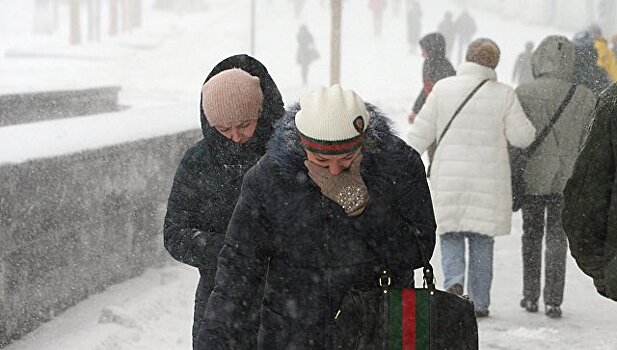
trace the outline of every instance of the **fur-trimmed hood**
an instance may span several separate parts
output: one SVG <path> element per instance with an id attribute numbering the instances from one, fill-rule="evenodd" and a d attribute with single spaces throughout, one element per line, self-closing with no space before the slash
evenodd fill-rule
<path id="1" fill-rule="evenodd" d="M 366 102 L 366 107 L 370 117 L 369 124 L 366 130 L 366 138 L 362 150 L 363 158 L 361 170 L 363 177 L 387 176 L 386 177 L 401 175 L 397 172 L 401 163 L 409 157 L 409 147 L 392 131 L 391 122 L 378 108 Z M 268 145 L 268 156 L 274 164 L 278 175 L 287 182 L 297 185 L 307 184 L 308 175 L 304 162 L 306 158 L 306 153 L 299 140 L 299 134 L 294 121 L 296 113 L 301 109 L 297 102 L 289 108 L 285 116 L 276 124 L 274 133 Z M 374 172 L 368 172 L 367 169 L 374 169 L 379 168 L 378 174 Z"/>

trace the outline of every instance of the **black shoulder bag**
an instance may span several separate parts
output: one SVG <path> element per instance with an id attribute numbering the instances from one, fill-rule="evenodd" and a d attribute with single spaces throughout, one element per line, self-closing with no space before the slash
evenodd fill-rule
<path id="1" fill-rule="evenodd" d="M 508 146 L 510 160 L 511 174 L 512 198 L 512 208 L 513 212 L 518 211 L 522 206 L 526 188 L 524 176 L 526 165 L 533 153 L 535 152 L 545 139 L 560 117 L 570 101 L 576 89 L 576 85 L 572 85 L 565 98 L 560 105 L 547 125 L 542 130 L 538 136 L 531 145 L 524 149 L 517 148 L 512 146 Z"/>
<path id="2" fill-rule="evenodd" d="M 433 154 L 436 154 L 436 150 L 440 143 L 443 139 L 446 133 L 449 129 L 455 117 L 459 114 L 462 109 L 479 89 L 490 79 L 487 79 L 482 81 L 479 85 L 477 85 L 463 101 L 455 111 L 453 115 L 448 123 L 445 127 L 437 141 Z M 432 161 L 429 165 L 427 172 L 427 177 L 431 177 L 430 176 L 432 165 L 434 161 L 434 156 Z"/>
<path id="3" fill-rule="evenodd" d="M 418 230 L 414 229 L 424 264 L 424 288 L 396 288 L 392 285 L 400 285 L 402 281 L 395 281 L 386 267 L 371 290 L 350 290 L 344 298 L 339 311 L 335 317 L 336 328 L 334 339 L 336 349 L 359 349 L 372 350 L 411 349 L 426 350 L 439 349 L 462 350 L 478 350 L 478 332 L 473 303 L 468 298 L 435 289 L 433 269 L 428 259 Z"/>

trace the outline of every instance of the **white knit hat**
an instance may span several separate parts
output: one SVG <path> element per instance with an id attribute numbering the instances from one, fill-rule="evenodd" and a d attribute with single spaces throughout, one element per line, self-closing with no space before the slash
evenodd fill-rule
<path id="1" fill-rule="evenodd" d="M 295 117 L 296 126 L 300 134 L 301 142 L 306 149 L 312 152 L 329 155 L 334 154 L 342 154 L 352 152 L 361 147 L 364 140 L 364 134 L 369 122 L 369 115 L 364 102 L 354 91 L 342 89 L 340 85 L 336 84 L 328 88 L 322 87 L 301 99 L 300 108 Z"/>

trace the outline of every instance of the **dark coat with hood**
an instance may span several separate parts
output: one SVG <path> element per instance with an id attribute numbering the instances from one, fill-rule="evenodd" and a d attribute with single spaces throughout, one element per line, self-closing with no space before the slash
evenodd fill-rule
<path id="1" fill-rule="evenodd" d="M 196 293 L 194 327 L 193 336 L 195 340 L 205 308 L 207 300 L 214 285 L 214 277 L 217 265 L 217 256 L 222 247 L 227 227 L 239 194 L 243 177 L 246 171 L 255 164 L 265 152 L 267 143 L 273 131 L 273 124 L 284 115 L 284 107 L 281 95 L 275 83 L 264 66 L 258 60 L 246 55 L 234 55 L 218 63 L 207 77 L 206 81 L 222 71 L 233 68 L 239 68 L 259 78 L 264 97 L 262 110 L 254 136 L 247 144 L 240 145 L 225 137 L 209 125 L 200 102 L 200 111 L 203 139 L 186 151 L 177 170 L 170 195 L 164 225 L 164 244 L 169 253 L 178 261 L 197 267 L 201 276 Z"/>
<path id="2" fill-rule="evenodd" d="M 417 115 L 424 104 L 428 95 L 431 91 L 436 82 L 444 78 L 457 74 L 452 65 L 445 56 L 446 52 L 446 44 L 443 35 L 439 33 L 431 33 L 424 36 L 420 41 L 421 48 L 426 51 L 426 59 L 423 65 L 423 88 L 420 92 L 414 104 L 412 111 Z"/>
<path id="3" fill-rule="evenodd" d="M 298 107 L 292 108 L 277 128 L 269 146 L 268 152 L 245 176 L 241 194 L 229 226 L 225 244 L 219 256 L 219 266 L 214 290 L 209 300 L 198 343 L 201 350 L 236 349 L 244 327 L 244 316 L 257 286 L 266 278 L 265 294 L 261 304 L 261 320 L 258 349 L 331 349 L 335 335 L 334 320 L 343 298 L 350 288 L 368 288 L 377 286 L 380 267 L 387 264 L 399 286 L 412 284 L 412 270 L 422 266 L 422 261 L 414 232 L 422 236 L 430 259 L 434 247 L 436 226 L 423 164 L 418 154 L 393 134 L 385 118 L 372 106 L 366 105 L 371 116 L 362 153 L 361 173 L 370 194 L 370 200 L 364 212 L 358 217 L 348 217 L 340 206 L 321 194 L 319 187 L 309 178 L 304 162 L 306 155 L 300 144 L 294 120 Z"/>
<path id="4" fill-rule="evenodd" d="M 616 180 L 617 158 L 617 84 L 613 84 L 601 95 L 595 111 L 593 124 L 585 144 L 576 161 L 572 175 L 568 181 L 564 191 L 564 208 L 562 214 L 562 223 L 570 244 L 570 250 L 578 265 L 584 273 L 597 280 L 605 279 L 608 296 L 617 301 L 617 184 Z"/>

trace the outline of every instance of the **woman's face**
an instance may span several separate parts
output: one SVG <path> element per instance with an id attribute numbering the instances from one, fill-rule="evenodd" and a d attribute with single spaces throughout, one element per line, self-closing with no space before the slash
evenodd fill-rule
<path id="1" fill-rule="evenodd" d="M 214 127 L 218 132 L 227 138 L 239 144 L 243 144 L 249 141 L 253 136 L 255 132 L 258 120 L 256 119 L 251 119 L 227 125 L 218 125 Z"/>
<path id="2" fill-rule="evenodd" d="M 354 160 L 360 155 L 361 149 L 359 149 L 353 152 L 337 155 L 324 155 L 316 153 L 311 152 L 306 150 L 307 155 L 307 159 L 311 162 L 319 166 L 324 168 L 328 168 L 329 172 L 333 175 L 338 175 L 349 168 L 350 168 Z"/>

